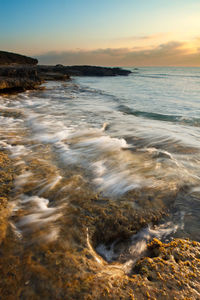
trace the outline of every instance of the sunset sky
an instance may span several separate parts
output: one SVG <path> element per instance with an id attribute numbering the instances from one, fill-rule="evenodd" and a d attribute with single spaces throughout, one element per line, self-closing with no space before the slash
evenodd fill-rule
<path id="1" fill-rule="evenodd" d="M 61 63 L 66 65 L 73 64 L 85 64 L 131 66 L 200 66 L 200 0 L 5 0 L 0 0 L 0 50 L 10 51 L 33 56 L 38 58 L 40 63 L 49 64 Z"/>

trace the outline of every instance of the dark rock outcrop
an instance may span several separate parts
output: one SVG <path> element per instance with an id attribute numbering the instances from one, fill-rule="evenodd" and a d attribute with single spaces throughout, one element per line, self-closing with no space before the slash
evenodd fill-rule
<path id="1" fill-rule="evenodd" d="M 50 73 L 57 73 L 70 76 L 121 76 L 119 75 L 124 76 L 130 75 L 131 71 L 115 67 L 114 68 L 108 67 L 91 66 L 85 65 L 77 66 L 66 66 L 60 65 L 52 66 L 38 65 L 37 68 L 38 72 L 40 76 L 45 77 L 45 74 Z"/>
<path id="2" fill-rule="evenodd" d="M 23 91 L 29 89 L 33 89 L 40 85 L 42 82 L 39 76 L 38 75 L 36 67 L 30 66 L 0 66 L 0 92 L 5 93 L 3 92 L 8 92 Z"/>
<path id="3" fill-rule="evenodd" d="M 2 51 L 0 51 L 0 65 L 36 65 L 38 62 L 38 60 L 34 58 L 32 58 L 22 55 L 14 53 Z"/>
<path id="4" fill-rule="evenodd" d="M 4 51 L 0 51 L 0 93 L 8 92 L 23 91 L 28 89 L 32 89 L 36 88 L 40 83 L 41 85 L 41 80 L 37 74 L 37 70 L 35 66 L 38 62 L 38 60 L 33 58 L 18 54 Z"/>

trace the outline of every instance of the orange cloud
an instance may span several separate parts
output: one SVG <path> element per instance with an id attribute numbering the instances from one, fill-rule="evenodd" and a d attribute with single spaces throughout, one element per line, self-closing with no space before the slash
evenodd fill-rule
<path id="1" fill-rule="evenodd" d="M 133 36 L 125 37 L 117 38 L 114 40 L 123 41 L 138 41 L 145 40 L 143 41 L 150 40 L 155 40 L 163 38 L 170 35 L 170 33 L 159 33 L 150 35 L 138 36 Z"/>
<path id="2" fill-rule="evenodd" d="M 72 65 L 87 64 L 91 65 L 124 66 L 200 66 L 200 48 L 196 47 L 192 48 L 190 44 L 185 42 L 180 42 L 175 41 L 161 44 L 152 48 L 150 47 L 145 49 L 135 48 L 120 48 L 114 49 L 110 48 L 104 49 L 86 50 L 68 51 L 57 53 L 59 52 L 51 52 L 41 55 L 37 56 L 41 64 L 55 64 L 60 63 L 66 65 Z"/>

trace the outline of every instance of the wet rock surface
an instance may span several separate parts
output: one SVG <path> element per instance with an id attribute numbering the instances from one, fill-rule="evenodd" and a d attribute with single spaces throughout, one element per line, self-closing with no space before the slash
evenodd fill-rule
<path id="1" fill-rule="evenodd" d="M 8 223 L 8 218 L 11 207 L 10 206 L 9 200 L 9 196 L 11 192 L 12 186 L 13 188 L 14 170 L 11 161 L 8 156 L 6 152 L 1 151 L 0 154 L 0 244 L 4 237 L 5 237 Z"/>
<path id="2" fill-rule="evenodd" d="M 149 243 L 143 257 L 136 259 L 134 264 L 118 259 L 112 262 L 107 262 L 96 250 L 96 246 L 100 243 L 108 244 L 116 239 L 120 239 L 119 244 L 126 245 L 127 240 L 150 223 L 157 224 L 167 213 L 155 209 L 143 211 L 134 209 L 129 203 L 120 203 L 93 193 L 89 185 L 85 182 L 84 177 L 75 175 L 73 170 L 66 170 L 59 182 L 48 189 L 41 189 L 36 182 L 44 180 L 49 186 L 57 171 L 57 167 L 50 165 L 35 157 L 27 159 L 25 165 L 19 163 L 15 158 L 12 163 L 16 165 L 14 174 L 11 162 L 6 153 L 1 151 L 0 169 L 1 173 L 1 211 L 1 232 L 0 269 L 1 273 L 0 284 L 0 291 L 4 298 L 11 299 L 138 299 L 198 299 L 200 291 L 200 243 L 192 241 L 176 239 L 168 243 L 163 243 L 156 238 Z M 32 223 L 28 227 L 19 222 L 37 213 L 34 203 L 26 200 L 37 200 L 34 195 L 38 194 L 39 199 L 49 199 L 49 206 L 50 212 L 46 215 L 41 215 L 36 227 Z M 14 205 L 18 197 L 22 198 L 21 207 L 10 212 L 8 203 Z M 54 225 L 48 224 L 48 220 L 55 208 L 60 214 L 59 218 L 54 218 Z M 68 200 L 63 202 L 62 188 L 71 186 Z M 54 231 L 55 227 L 59 227 L 59 238 L 51 239 L 50 234 Z M 41 158 L 47 157 L 47 150 L 43 146 Z M 15 173 L 15 190 L 12 190 L 14 175 Z M 45 223 L 40 223 L 42 217 L 46 219 Z M 27 211 L 26 203 L 30 206 Z"/>
<path id="3" fill-rule="evenodd" d="M 6 66 L 0 66 L 0 92 L 2 93 L 19 91 L 23 91 L 29 89 L 34 89 L 38 87 L 42 82 L 41 78 L 38 75 L 37 71 L 35 67 L 23 66 L 10 66 L 4 67 Z"/>
<path id="4" fill-rule="evenodd" d="M 149 298 L 153 296 L 157 299 L 199 299 L 200 293 L 200 243 L 188 240 L 175 239 L 169 243 L 163 243 L 156 239 L 155 239 L 150 243 L 148 245 L 148 256 L 138 261 L 133 269 L 133 277 L 141 276 L 143 278 L 144 286 L 147 285 L 147 293 Z"/>

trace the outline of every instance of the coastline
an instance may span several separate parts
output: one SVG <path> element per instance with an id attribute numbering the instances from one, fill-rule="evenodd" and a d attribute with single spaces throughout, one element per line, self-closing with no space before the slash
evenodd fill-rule
<path id="1" fill-rule="evenodd" d="M 130 71 L 119 68 L 100 67 L 94 66 L 62 66 L 64 65 L 47 66 L 37 65 L 38 61 L 35 59 L 17 54 L 3 51 L 0 51 L 0 93 L 6 93 L 21 92 L 27 90 L 36 89 L 45 81 L 53 80 L 64 81 L 70 80 L 70 76 L 127 76 L 132 72 Z"/>
<path id="2" fill-rule="evenodd" d="M 132 264 L 124 264 L 123 255 L 119 255 L 116 260 L 110 262 L 95 250 L 100 243 L 104 245 L 115 242 L 128 244 L 132 236 L 136 235 L 150 224 L 156 226 L 166 215 L 167 208 L 160 209 L 146 209 L 140 212 L 132 206 L 126 199 L 118 205 L 112 200 L 95 193 L 84 181 L 84 176 L 78 176 L 69 168 L 65 171 L 67 175 L 61 184 L 54 187 L 48 191 L 43 191 L 42 199 L 50 199 L 55 205 L 50 209 L 58 207 L 58 213 L 64 211 L 62 218 L 55 222 L 63 224 L 59 240 L 40 244 L 32 242 L 27 244 L 18 236 L 12 227 L 12 222 L 23 216 L 23 209 L 19 209 L 14 215 L 11 209 L 21 191 L 26 194 L 25 203 L 29 196 L 32 200 L 38 190 L 35 180 L 46 180 L 49 185 L 48 176 L 56 174 L 57 169 L 39 160 L 37 156 L 29 158 L 24 166 L 16 166 L 16 161 L 2 148 L 0 152 L 0 176 L 1 181 L 0 198 L 1 202 L 0 217 L 1 222 L 0 233 L 1 254 L 0 261 L 2 275 L 0 284 L 1 294 L 9 299 L 38 299 L 42 298 L 47 299 L 152 299 L 182 299 L 186 298 L 195 299 L 200 295 L 200 243 L 183 239 L 175 239 L 168 243 L 163 243 L 157 239 L 148 242 L 147 247 L 140 257 L 140 252 L 136 253 L 138 260 Z M 62 186 L 71 184 L 73 189 L 67 210 L 58 196 Z M 17 178 L 25 173 L 31 174 L 26 183 L 18 190 L 15 185 Z M 48 224 L 41 228 L 36 232 L 25 232 L 25 241 L 28 236 L 35 237 L 48 227 Z M 13 113 L 1 109 L 1 113 L 9 117 Z M 48 146 L 44 145 L 43 149 L 45 157 Z M 14 147 L 17 142 L 13 142 Z M 135 197 L 134 192 L 131 197 Z M 13 114 L 14 118 L 18 116 Z"/>

